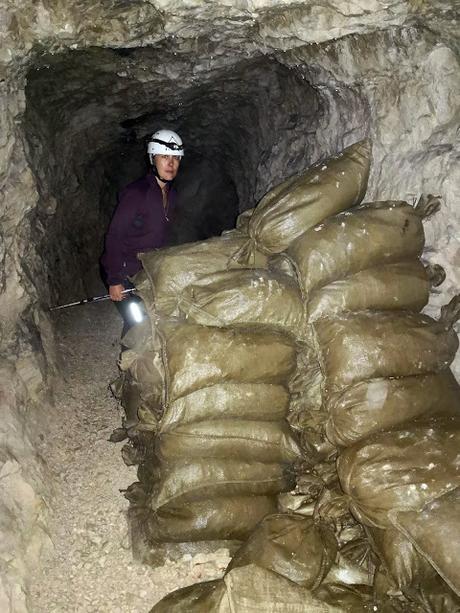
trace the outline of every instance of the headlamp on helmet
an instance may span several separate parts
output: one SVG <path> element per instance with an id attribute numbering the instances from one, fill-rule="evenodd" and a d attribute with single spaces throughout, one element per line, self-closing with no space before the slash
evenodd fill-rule
<path id="1" fill-rule="evenodd" d="M 183 142 L 179 135 L 173 131 L 165 129 L 163 129 L 154 133 L 151 138 L 147 150 L 151 161 L 153 164 L 153 160 L 151 156 L 158 155 L 170 155 L 182 157 L 184 154 Z"/>

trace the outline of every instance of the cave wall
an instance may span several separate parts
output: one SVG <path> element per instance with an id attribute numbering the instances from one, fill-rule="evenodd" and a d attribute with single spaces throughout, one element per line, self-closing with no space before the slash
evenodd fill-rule
<path id="1" fill-rule="evenodd" d="M 235 151 L 225 160 L 239 196 L 241 208 L 248 208 L 265 190 L 286 176 L 286 170 L 331 153 L 369 131 L 374 141 L 374 164 L 367 198 L 414 198 L 422 191 L 442 194 L 445 210 L 427 224 L 427 257 L 446 266 L 448 279 L 432 302 L 433 310 L 459 287 L 460 234 L 458 200 L 459 180 L 457 128 L 458 120 L 458 24 L 454 3 L 393 0 L 356 1 L 333 0 L 322 4 L 301 4 L 287 0 L 229 0 L 222 3 L 161 0 L 116 0 L 95 4 L 87 0 L 69 3 L 58 0 L 0 0 L 2 23 L 0 61 L 0 361 L 2 424 L 0 432 L 0 610 L 27 612 L 27 567 L 39 562 L 41 548 L 49 545 L 46 535 L 47 504 L 52 498 L 46 468 L 36 454 L 34 440 L 44 433 L 54 366 L 52 327 L 45 308 L 57 294 L 48 282 L 58 268 L 47 238 L 48 224 L 64 228 L 65 218 L 59 183 L 54 190 L 48 176 L 40 175 L 32 156 L 48 156 L 49 134 L 25 134 L 26 74 L 46 56 L 91 49 L 142 49 L 145 56 L 130 81 L 142 83 L 149 68 L 150 48 L 155 48 L 155 75 L 171 105 L 154 111 L 167 114 L 180 93 L 186 105 L 193 103 L 191 91 L 208 83 L 236 63 L 266 56 L 291 70 L 292 79 L 305 79 L 315 91 L 315 104 L 322 109 L 305 130 L 293 119 L 289 125 L 290 108 L 270 141 L 260 144 L 266 154 L 258 157 L 256 147 L 244 153 L 254 171 L 252 184 L 243 180 L 241 166 L 232 166 Z M 76 203 L 86 199 L 84 180 L 91 176 L 92 188 L 106 198 L 106 208 L 93 211 L 91 221 L 107 220 L 111 197 L 110 167 L 94 160 L 109 160 L 112 140 L 127 138 L 124 127 L 115 135 L 98 111 L 91 115 L 99 130 L 100 149 L 83 160 L 75 153 L 91 144 L 92 123 L 85 124 L 88 107 L 64 95 L 61 110 L 72 111 L 67 130 L 74 129 L 75 139 L 54 150 L 59 169 L 66 167 L 72 180 L 66 189 Z M 129 70 L 117 80 L 124 106 L 111 110 L 126 120 L 146 113 L 145 102 L 136 89 L 129 96 Z M 274 110 L 268 97 L 256 103 L 268 106 L 255 137 L 269 134 Z M 149 120 L 135 124 L 141 140 L 148 132 Z M 62 136 L 62 117 L 56 116 L 54 138 Z M 69 250 L 78 248 L 78 240 L 64 235 Z M 93 96 L 105 85 L 101 82 L 91 84 Z M 134 149 L 126 143 L 118 147 L 127 155 Z M 129 52 L 119 55 L 129 69 Z M 68 270 L 72 258 L 58 265 Z M 180 123 L 178 116 L 171 116 L 171 124 Z M 193 143 L 193 125 L 187 135 Z M 259 120 L 249 114 L 247 121 Z M 306 141 L 298 138 L 303 130 Z"/>

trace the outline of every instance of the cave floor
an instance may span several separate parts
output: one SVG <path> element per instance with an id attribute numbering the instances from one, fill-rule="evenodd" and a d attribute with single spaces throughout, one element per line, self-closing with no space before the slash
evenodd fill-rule
<path id="1" fill-rule="evenodd" d="M 120 411 L 107 386 L 117 375 L 118 342 L 121 329 L 121 320 L 110 302 L 78 307 L 60 313 L 57 317 L 57 336 L 61 377 L 58 384 L 49 432 L 40 449 L 54 479 L 54 496 L 50 529 L 54 550 L 45 556 L 40 567 L 31 579 L 30 610 L 36 613 L 145 613 L 166 594 L 179 587 L 221 576 L 228 559 L 224 550 L 211 556 L 186 556 L 177 563 L 170 562 L 161 568 L 153 569 L 133 561 L 129 539 L 126 512 L 129 504 L 120 492 L 136 479 L 136 467 L 126 467 L 119 453 L 123 444 L 108 442 L 109 434 L 122 423 Z"/>

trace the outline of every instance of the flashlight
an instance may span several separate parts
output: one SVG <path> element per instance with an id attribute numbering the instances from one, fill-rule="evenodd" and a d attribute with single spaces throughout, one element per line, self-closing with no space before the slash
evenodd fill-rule
<path id="1" fill-rule="evenodd" d="M 144 319 L 144 314 L 142 310 L 138 301 L 130 301 L 129 306 L 130 315 L 135 323 L 139 323 L 143 321 Z"/>

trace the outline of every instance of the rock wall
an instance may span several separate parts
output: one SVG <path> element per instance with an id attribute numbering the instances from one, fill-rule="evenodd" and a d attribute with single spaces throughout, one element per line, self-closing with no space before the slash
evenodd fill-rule
<path id="1" fill-rule="evenodd" d="M 145 138 L 159 122 L 181 129 L 191 146 L 190 176 L 225 168 L 222 179 L 232 197 L 221 202 L 227 213 L 216 221 L 210 213 L 209 232 L 230 221 L 229 205 L 250 208 L 269 187 L 308 164 L 369 133 L 374 141 L 374 165 L 367 198 L 415 198 L 421 191 L 439 193 L 444 199 L 444 211 L 427 224 L 427 258 L 445 265 L 449 277 L 430 307 L 433 312 L 460 286 L 459 169 L 454 163 L 458 155 L 458 22 L 454 3 L 407 0 L 332 0 L 319 4 L 274 0 L 229 0 L 223 3 L 161 0 L 97 3 L 86 0 L 70 3 L 59 0 L 0 0 L 1 31 L 0 60 L 0 339 L 2 429 L 0 435 L 0 570 L 2 577 L 0 604 L 1 611 L 27 611 L 27 564 L 35 563 L 41 547 L 45 545 L 46 504 L 52 498 L 45 467 L 34 453 L 34 441 L 43 430 L 54 366 L 52 328 L 45 307 L 58 298 L 62 286 L 61 297 L 83 291 L 85 273 L 92 268 L 114 200 L 115 186 L 133 178 L 142 169 Z M 219 200 L 198 186 L 210 207 Z"/>

